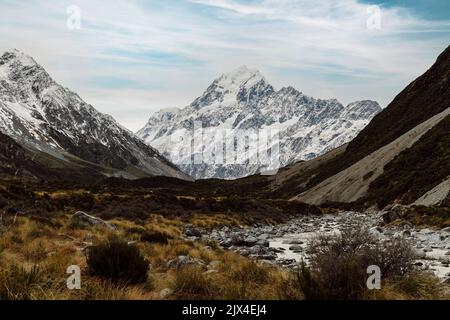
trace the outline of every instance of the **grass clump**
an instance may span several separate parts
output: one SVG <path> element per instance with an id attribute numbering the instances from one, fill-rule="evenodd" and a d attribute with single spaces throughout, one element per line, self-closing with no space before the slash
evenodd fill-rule
<path id="1" fill-rule="evenodd" d="M 151 230 L 147 231 L 145 231 L 142 235 L 141 233 L 140 239 L 142 242 L 155 243 L 163 244 L 167 244 L 169 243 L 169 239 L 171 239 L 171 236 L 163 232 Z"/>
<path id="2" fill-rule="evenodd" d="M 0 300 L 34 300 L 38 298 L 37 292 L 43 290 L 40 286 L 43 280 L 43 272 L 38 266 L 34 266 L 30 269 L 25 269 L 23 266 L 13 265 L 7 270 L 3 269 L 0 273 Z"/>
<path id="3" fill-rule="evenodd" d="M 191 267 L 193 268 L 183 268 L 178 271 L 176 275 L 175 280 L 173 285 L 174 293 L 177 299 L 186 300 L 202 300 L 213 299 L 218 290 L 216 286 L 210 280 L 199 268 Z"/>
<path id="4" fill-rule="evenodd" d="M 135 284 L 144 283 L 148 280 L 149 263 L 141 254 L 137 246 L 133 245 L 129 245 L 126 241 L 116 237 L 110 237 L 109 239 L 97 245 L 90 247 L 87 253 L 87 261 L 88 271 L 91 276 L 96 276 L 103 279 L 128 284 Z"/>

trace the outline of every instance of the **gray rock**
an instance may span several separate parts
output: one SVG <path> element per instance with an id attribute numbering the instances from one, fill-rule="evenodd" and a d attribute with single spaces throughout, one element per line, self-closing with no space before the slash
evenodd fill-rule
<path id="1" fill-rule="evenodd" d="M 159 297 L 162 299 L 164 299 L 168 297 L 173 294 L 173 290 L 169 289 L 170 288 L 166 288 L 162 290 L 159 293 Z"/>
<path id="2" fill-rule="evenodd" d="M 296 245 L 292 246 L 289 248 L 291 251 L 298 252 L 302 252 L 304 249 L 299 245 Z"/>
<path id="3" fill-rule="evenodd" d="M 263 247 L 258 245 L 254 245 L 256 246 L 251 247 L 248 249 L 251 255 L 252 254 L 264 254 L 268 252 L 269 252 L 269 248 Z"/>
<path id="4" fill-rule="evenodd" d="M 228 238 L 221 242 L 219 243 L 224 247 L 239 246 L 243 246 L 247 244 L 246 243 L 242 235 L 238 234 L 234 234 L 229 238 Z"/>
<path id="5" fill-rule="evenodd" d="M 449 264 L 450 262 L 450 258 L 446 257 L 440 257 L 439 260 L 442 264 Z"/>
<path id="6" fill-rule="evenodd" d="M 262 234 L 258 236 L 258 240 L 268 240 L 270 237 L 270 235 L 266 233 Z"/>
<path id="7" fill-rule="evenodd" d="M 270 260 L 268 261 L 276 260 L 276 255 L 272 254 L 253 254 L 249 256 L 249 257 L 260 260 Z"/>
<path id="8" fill-rule="evenodd" d="M 434 233 L 434 231 L 430 229 L 426 228 L 423 229 L 418 232 L 421 234 L 430 234 Z"/>
<path id="9" fill-rule="evenodd" d="M 90 215 L 81 211 L 77 211 L 70 219 L 70 222 L 81 226 L 88 227 L 99 226 L 104 227 L 111 230 L 116 230 L 116 227 L 111 223 L 105 221 L 101 219 Z"/>
<path id="10" fill-rule="evenodd" d="M 290 244 L 297 245 L 304 244 L 304 241 L 297 239 L 293 239 L 295 240 L 292 240 L 288 243 Z"/>
<path id="11" fill-rule="evenodd" d="M 205 231 L 201 229 L 193 227 L 194 226 L 186 226 L 184 230 L 184 234 L 189 237 L 201 237 L 204 233 L 205 235 Z"/>
<path id="12" fill-rule="evenodd" d="M 173 269 L 179 269 L 183 267 L 190 266 L 195 266 L 204 268 L 205 264 L 202 260 L 198 259 L 191 258 L 190 256 L 185 256 L 181 255 L 176 258 L 169 261 L 166 264 L 167 267 Z"/>
<path id="13" fill-rule="evenodd" d="M 256 243 L 256 245 L 267 247 L 269 247 L 270 244 L 268 240 L 258 240 Z"/>
<path id="14" fill-rule="evenodd" d="M 266 260 L 262 259 L 264 260 L 260 260 L 261 263 L 271 266 L 276 266 L 276 262 L 272 260 Z"/>
<path id="15" fill-rule="evenodd" d="M 244 245 L 248 246 L 252 246 L 256 244 L 258 241 L 258 239 L 253 236 L 249 236 L 247 237 L 243 240 L 244 244 Z"/>

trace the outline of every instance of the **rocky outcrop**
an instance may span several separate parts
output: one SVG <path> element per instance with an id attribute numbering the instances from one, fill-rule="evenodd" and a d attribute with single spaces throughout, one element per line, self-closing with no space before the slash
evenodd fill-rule
<path id="1" fill-rule="evenodd" d="M 71 217 L 70 222 L 71 224 L 82 227 L 94 227 L 98 226 L 106 228 L 112 230 L 116 230 L 116 228 L 114 224 L 108 222 L 96 217 L 90 215 L 81 211 L 78 211 Z"/>

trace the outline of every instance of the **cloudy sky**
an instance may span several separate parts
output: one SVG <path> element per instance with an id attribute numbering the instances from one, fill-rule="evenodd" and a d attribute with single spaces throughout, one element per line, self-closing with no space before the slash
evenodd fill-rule
<path id="1" fill-rule="evenodd" d="M 130 0 L 126 1 L 112 0 L 38 0 L 0 0 L 0 52 L 16 48 L 34 57 L 61 84 L 80 94 L 82 98 L 101 111 L 112 115 L 123 125 L 134 131 L 142 127 L 151 114 L 161 108 L 188 105 L 219 75 L 232 70 L 243 64 L 260 70 L 276 89 L 290 85 L 305 93 L 318 98 L 336 98 L 345 103 L 361 99 L 374 99 L 385 107 L 401 89 L 432 65 L 438 54 L 450 44 L 450 0 L 364 0 L 246 0 Z"/>

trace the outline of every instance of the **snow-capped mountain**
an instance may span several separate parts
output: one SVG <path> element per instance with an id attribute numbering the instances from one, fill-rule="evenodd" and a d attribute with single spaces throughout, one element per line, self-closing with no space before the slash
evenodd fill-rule
<path id="1" fill-rule="evenodd" d="M 86 103 L 75 93 L 57 84 L 43 68 L 35 62 L 32 58 L 17 50 L 13 50 L 3 54 L 0 58 L 0 131 L 14 139 L 21 145 L 36 153 L 45 154 L 52 159 L 52 163 L 58 162 L 69 163 L 92 168 L 107 176 L 120 176 L 131 178 L 159 175 L 171 176 L 181 178 L 188 178 L 155 150 L 143 142 L 131 132 L 120 126 L 111 116 L 100 113 L 90 105 Z"/>
<path id="2" fill-rule="evenodd" d="M 367 100 L 352 103 L 345 107 L 335 99 L 325 100 L 312 98 L 291 87 L 286 87 L 276 91 L 267 81 L 259 71 L 242 66 L 230 73 L 223 75 L 214 81 L 201 96 L 190 105 L 181 109 L 165 109 L 158 112 L 151 117 L 145 127 L 136 134 L 161 152 L 186 173 L 197 179 L 212 178 L 234 179 L 271 169 L 275 169 L 300 160 L 309 160 L 350 141 L 365 127 L 374 116 L 382 110 L 377 102 Z M 228 139 L 233 140 L 235 155 L 240 156 L 244 151 L 249 156 L 242 161 L 226 161 L 230 143 Z M 239 153 L 238 141 L 247 135 L 247 144 Z M 254 153 L 266 155 L 271 159 L 270 163 L 261 160 Z M 256 147 L 252 149 L 250 141 L 256 134 L 257 140 Z M 217 135 L 224 139 L 218 144 Z M 259 161 L 251 161 L 256 157 Z M 211 161 L 211 154 L 215 161 Z"/>

